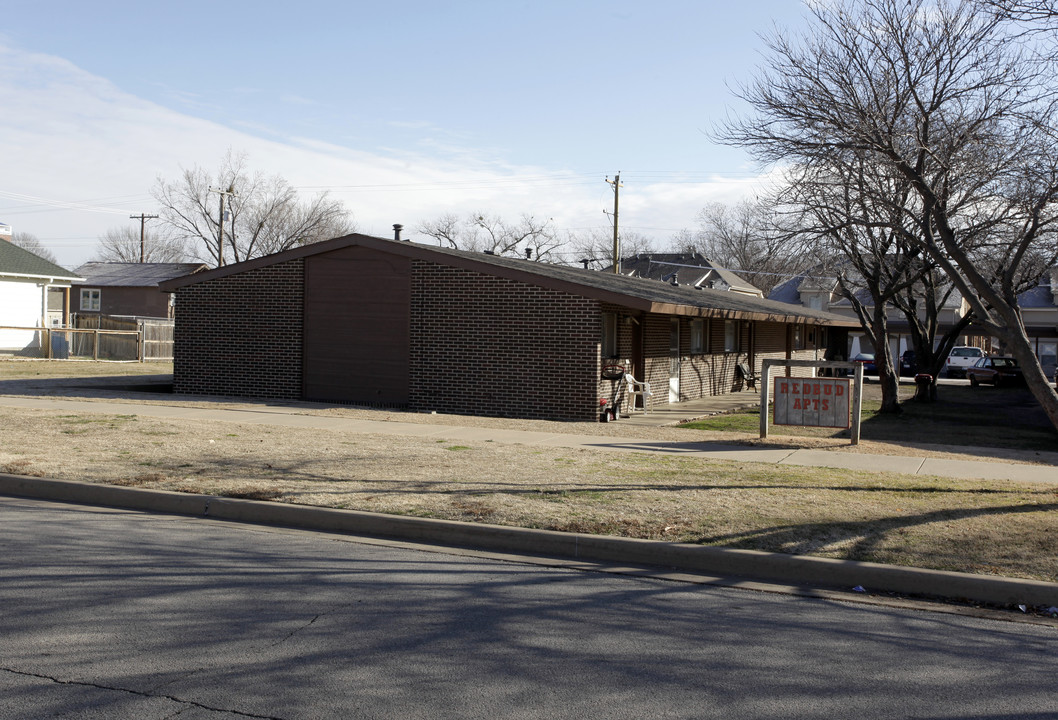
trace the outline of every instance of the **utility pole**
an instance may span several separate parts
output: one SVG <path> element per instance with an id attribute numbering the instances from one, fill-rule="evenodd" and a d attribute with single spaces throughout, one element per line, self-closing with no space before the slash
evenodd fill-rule
<path id="1" fill-rule="evenodd" d="M 608 176 L 605 181 L 613 186 L 614 194 L 613 227 L 613 271 L 616 275 L 621 273 L 621 264 L 619 243 L 618 226 L 619 188 L 622 187 L 620 180 L 620 172 L 615 175 L 614 181 L 610 181 Z"/>
<path id="2" fill-rule="evenodd" d="M 147 215 L 142 213 L 138 216 L 132 215 L 129 219 L 139 219 L 141 222 L 140 245 L 140 263 L 145 263 L 145 224 L 146 220 L 159 218 L 157 215 Z"/>
<path id="3" fill-rule="evenodd" d="M 220 202 L 218 228 L 218 267 L 224 266 L 224 232 L 225 210 L 225 199 L 230 196 L 234 198 L 235 194 L 233 185 L 229 185 L 228 191 L 213 189 L 211 186 L 208 191 L 216 193 L 220 196 Z"/>

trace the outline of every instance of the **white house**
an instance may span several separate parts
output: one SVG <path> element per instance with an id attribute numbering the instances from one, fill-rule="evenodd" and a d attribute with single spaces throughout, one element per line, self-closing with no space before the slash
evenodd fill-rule
<path id="1" fill-rule="evenodd" d="M 13 328 L 57 327 L 67 324 L 69 316 L 70 285 L 82 279 L 75 274 L 4 239 L 0 244 L 0 353 L 38 355 L 40 346 L 40 333 L 30 330 Z"/>

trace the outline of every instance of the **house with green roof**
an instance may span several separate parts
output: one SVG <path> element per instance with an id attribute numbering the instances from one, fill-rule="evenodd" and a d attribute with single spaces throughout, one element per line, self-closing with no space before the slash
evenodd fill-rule
<path id="1" fill-rule="evenodd" d="M 70 307 L 70 290 L 72 283 L 82 279 L 76 274 L 6 240 L 0 240 L 0 354 L 40 355 L 41 334 L 31 328 L 64 326 L 68 323 Z"/>

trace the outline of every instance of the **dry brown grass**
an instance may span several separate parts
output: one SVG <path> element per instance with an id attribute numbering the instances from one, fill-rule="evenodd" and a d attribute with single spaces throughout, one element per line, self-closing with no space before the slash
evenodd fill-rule
<path id="1" fill-rule="evenodd" d="M 80 378 L 97 377 L 130 376 L 158 374 L 171 374 L 173 369 L 172 362 L 120 362 L 20 359 L 0 358 L 0 379 L 4 380 L 34 378 L 61 378 L 76 377 Z"/>
<path id="2" fill-rule="evenodd" d="M 261 425 L 160 420 L 142 416 L 95 414 L 87 402 L 83 413 L 0 408 L 0 468 L 3 472 L 468 521 L 662 539 L 1058 581 L 1058 545 L 1053 540 L 1058 524 L 1058 486 L 958 480 L 702 460 L 652 454 L 624 453 L 373 435 Z M 330 409 L 319 414 L 354 414 L 368 411 Z M 407 419 L 393 413 L 375 413 L 375 418 Z M 609 434 L 620 428 L 600 426 Z M 692 432 L 666 429 L 663 434 Z"/>

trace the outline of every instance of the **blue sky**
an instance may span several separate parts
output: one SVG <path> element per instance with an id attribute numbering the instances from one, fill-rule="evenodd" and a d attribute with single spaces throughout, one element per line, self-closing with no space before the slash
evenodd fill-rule
<path id="1" fill-rule="evenodd" d="M 129 223 L 127 215 L 156 210 L 148 191 L 158 176 L 174 178 L 182 167 L 216 168 L 227 148 L 247 153 L 252 169 L 281 174 L 308 194 L 326 188 L 352 211 L 362 231 L 387 236 L 396 221 L 410 227 L 446 212 L 552 217 L 559 230 L 609 226 L 602 209 L 612 207 L 612 192 L 603 178 L 622 172 L 621 226 L 664 241 L 681 228 L 694 227 L 696 210 L 711 200 L 733 200 L 751 192 L 757 170 L 742 151 L 715 145 L 706 134 L 728 114 L 741 110 L 729 87 L 751 77 L 762 47 L 757 35 L 776 26 L 799 28 L 806 12 L 798 0 L 609 2 L 264 2 L 35 2 L 0 0 L 0 127 L 0 221 L 36 235 L 70 267 L 88 259 L 102 230 Z"/>

